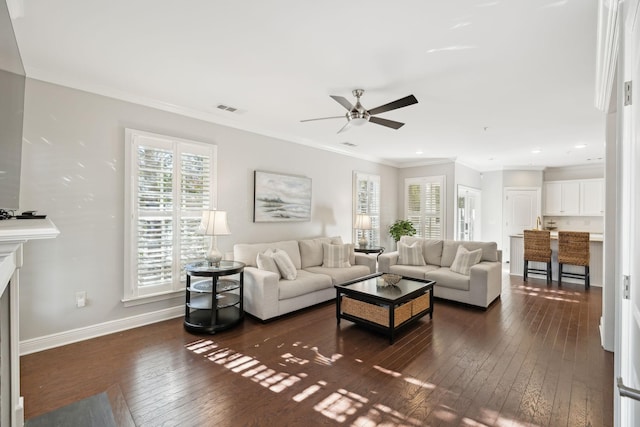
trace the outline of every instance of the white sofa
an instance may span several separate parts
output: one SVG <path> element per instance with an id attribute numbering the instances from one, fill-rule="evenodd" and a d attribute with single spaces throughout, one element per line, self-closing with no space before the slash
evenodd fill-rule
<path id="1" fill-rule="evenodd" d="M 244 276 L 244 311 L 262 320 L 269 319 L 336 298 L 335 286 L 376 272 L 376 257 L 352 252 L 350 256 L 350 267 L 333 268 L 323 267 L 323 243 L 333 244 L 340 243 L 342 239 L 325 237 L 298 241 L 294 240 L 269 243 L 234 244 L 234 260 L 245 263 Z M 296 280 L 280 279 L 276 273 L 259 269 L 256 261 L 258 253 L 263 253 L 269 249 L 283 249 L 288 255 L 297 270 Z"/>
<path id="2" fill-rule="evenodd" d="M 502 283 L 502 252 L 498 250 L 496 242 L 479 242 L 425 239 L 407 236 L 402 236 L 399 242 L 409 245 L 419 242 L 426 265 L 398 265 L 399 251 L 380 254 L 378 261 L 378 270 L 385 273 L 392 273 L 410 277 L 435 281 L 434 296 L 440 298 L 459 302 L 479 307 L 486 308 L 501 295 Z M 480 262 L 471 267 L 468 276 L 451 271 L 450 267 L 455 259 L 459 244 L 470 250 L 482 249 L 482 256 Z"/>

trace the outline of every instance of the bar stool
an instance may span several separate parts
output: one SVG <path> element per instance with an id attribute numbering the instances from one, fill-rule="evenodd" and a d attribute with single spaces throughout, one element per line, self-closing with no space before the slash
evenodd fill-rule
<path id="1" fill-rule="evenodd" d="M 524 270 L 523 275 L 525 283 L 527 281 L 529 273 L 540 274 L 546 274 L 547 283 L 551 283 L 552 279 L 552 271 L 550 237 L 550 232 L 543 230 L 524 230 Z M 533 268 L 529 268 L 529 261 L 541 262 L 546 263 L 546 269 Z"/>
<path id="2" fill-rule="evenodd" d="M 585 282 L 585 288 L 590 288 L 590 275 L 589 268 L 590 254 L 589 249 L 590 245 L 588 232 L 576 232 L 560 231 L 558 234 L 558 261 L 559 265 L 558 284 L 561 285 L 562 276 L 572 278 L 583 279 Z M 585 266 L 584 274 L 567 272 L 563 272 L 563 264 Z"/>

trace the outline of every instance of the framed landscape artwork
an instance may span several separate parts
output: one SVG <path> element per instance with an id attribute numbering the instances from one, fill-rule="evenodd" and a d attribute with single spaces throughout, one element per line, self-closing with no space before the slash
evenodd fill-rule
<path id="1" fill-rule="evenodd" d="M 311 213 L 311 199 L 312 187 L 310 178 L 298 176 L 266 172 L 255 170 L 254 175 L 254 222 L 279 222 L 302 221 L 310 221 Z"/>

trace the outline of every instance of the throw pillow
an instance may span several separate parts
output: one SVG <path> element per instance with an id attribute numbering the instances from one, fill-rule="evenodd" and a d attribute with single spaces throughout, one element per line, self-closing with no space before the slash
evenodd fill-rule
<path id="1" fill-rule="evenodd" d="M 354 246 L 351 244 L 344 244 L 340 245 L 323 243 L 323 250 L 324 254 L 322 267 L 335 268 L 340 268 L 351 267 L 349 260 L 351 252 L 353 251 Z"/>
<path id="2" fill-rule="evenodd" d="M 257 253 L 256 264 L 258 269 L 272 272 L 276 274 L 280 280 L 281 274 L 274 259 L 274 253 L 273 249 L 268 249 L 263 253 Z"/>
<path id="3" fill-rule="evenodd" d="M 457 273 L 468 276 L 470 275 L 470 268 L 474 265 L 479 263 L 482 256 L 482 249 L 470 251 L 461 245 L 457 248 L 457 252 L 454 260 L 450 267 L 450 270 Z"/>
<path id="4" fill-rule="evenodd" d="M 273 258 L 283 278 L 287 280 L 295 280 L 297 276 L 297 271 L 291 259 L 287 253 L 283 249 L 278 249 L 274 251 Z"/>
<path id="5" fill-rule="evenodd" d="M 405 265 L 414 265 L 421 266 L 426 265 L 424 259 L 422 251 L 422 247 L 421 242 L 414 242 L 413 244 L 409 245 L 399 242 L 398 245 L 398 249 L 399 255 L 398 264 Z"/>

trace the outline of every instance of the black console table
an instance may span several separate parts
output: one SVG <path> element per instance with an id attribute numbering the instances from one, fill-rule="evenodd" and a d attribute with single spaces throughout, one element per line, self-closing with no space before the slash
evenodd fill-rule
<path id="1" fill-rule="evenodd" d="M 233 261 L 226 261 L 222 260 L 219 267 L 210 266 L 208 262 L 203 262 L 186 265 L 186 295 L 184 328 L 190 331 L 197 332 L 214 333 L 221 330 L 227 329 L 239 323 L 244 319 L 243 298 L 244 263 Z M 232 275 L 239 275 L 238 279 L 225 277 Z"/>

